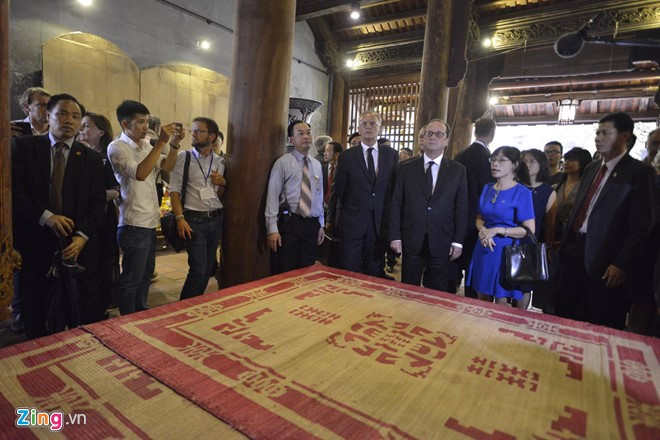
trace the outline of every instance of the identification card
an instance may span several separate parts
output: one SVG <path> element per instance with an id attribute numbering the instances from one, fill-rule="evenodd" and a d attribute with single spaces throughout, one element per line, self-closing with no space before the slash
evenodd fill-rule
<path id="1" fill-rule="evenodd" d="M 204 187 L 204 188 L 200 190 L 200 196 L 201 200 L 207 200 L 214 199 L 216 196 L 214 191 L 212 187 Z"/>

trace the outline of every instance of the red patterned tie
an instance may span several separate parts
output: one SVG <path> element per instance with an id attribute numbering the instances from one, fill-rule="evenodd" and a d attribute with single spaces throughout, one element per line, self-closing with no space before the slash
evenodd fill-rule
<path id="1" fill-rule="evenodd" d="M 573 224 L 573 231 L 578 232 L 581 227 L 586 219 L 587 215 L 588 209 L 594 196 L 604 177 L 607 170 L 607 167 L 603 164 L 600 169 L 589 190 L 581 206 L 576 218 L 575 222 Z"/>
<path id="2" fill-rule="evenodd" d="M 57 143 L 55 153 L 51 178 L 51 189 L 49 201 L 49 207 L 52 212 L 56 214 L 62 214 L 63 203 L 62 198 L 62 192 L 65 169 L 65 165 L 64 148 L 69 147 L 64 143 Z"/>
<path id="3" fill-rule="evenodd" d="M 328 169 L 328 178 L 325 196 L 323 201 L 327 204 L 329 203 L 330 193 L 331 191 L 331 187 L 334 175 L 334 166 L 329 164 Z"/>

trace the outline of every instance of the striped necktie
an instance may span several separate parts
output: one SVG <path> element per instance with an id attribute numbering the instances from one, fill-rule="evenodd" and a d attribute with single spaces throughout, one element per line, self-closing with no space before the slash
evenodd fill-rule
<path id="1" fill-rule="evenodd" d="M 298 205 L 298 212 L 301 216 L 306 218 L 310 216 L 311 212 L 311 186 L 309 169 L 308 158 L 304 157 L 303 159 L 302 176 L 299 204 Z"/>
<path id="2" fill-rule="evenodd" d="M 62 214 L 63 205 L 62 192 L 65 169 L 65 165 L 64 148 L 69 147 L 64 143 L 57 143 L 55 147 L 56 149 L 53 163 L 53 167 L 51 177 L 51 189 L 49 201 L 49 207 L 51 211 L 57 214 Z"/>

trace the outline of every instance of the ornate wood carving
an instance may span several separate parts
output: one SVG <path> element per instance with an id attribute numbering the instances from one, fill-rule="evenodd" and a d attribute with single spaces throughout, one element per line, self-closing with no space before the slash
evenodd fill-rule
<path id="1" fill-rule="evenodd" d="M 495 22 L 485 27 L 483 33 L 492 35 L 493 47 L 500 49 L 519 47 L 527 41 L 527 46 L 546 44 L 553 41 L 565 33 L 576 31 L 591 17 L 599 11 L 592 8 L 582 11 L 577 11 L 569 16 L 563 15 L 544 19 L 542 14 L 537 18 L 526 17 L 522 19 L 513 19 Z M 616 31 L 618 34 L 657 27 L 658 20 L 660 20 L 660 6 L 647 6 L 624 9 L 619 8 L 603 10 L 591 26 L 589 33 L 596 36 L 613 35 Z"/>
<path id="2" fill-rule="evenodd" d="M 369 69 L 407 60 L 413 60 L 421 63 L 421 59 L 423 52 L 423 42 L 401 46 L 377 49 L 358 53 L 355 58 L 358 64 L 354 69 Z"/>

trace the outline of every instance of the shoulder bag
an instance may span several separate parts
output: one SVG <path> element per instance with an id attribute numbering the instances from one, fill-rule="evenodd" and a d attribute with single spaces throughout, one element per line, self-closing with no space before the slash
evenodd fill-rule
<path id="1" fill-rule="evenodd" d="M 535 236 L 527 227 L 520 225 L 527 231 L 527 236 L 531 238 L 533 244 L 516 244 L 505 247 L 505 270 L 506 280 L 513 285 L 534 285 L 545 284 L 549 278 L 548 263 L 545 243 L 540 243 Z"/>

